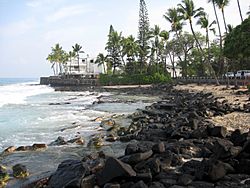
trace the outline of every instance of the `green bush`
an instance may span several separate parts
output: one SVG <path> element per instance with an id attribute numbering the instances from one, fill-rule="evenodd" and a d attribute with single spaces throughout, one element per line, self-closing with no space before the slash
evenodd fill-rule
<path id="1" fill-rule="evenodd" d="M 145 74 L 138 74 L 130 75 L 126 74 L 120 75 L 113 75 L 101 74 L 99 78 L 99 81 L 100 85 L 128 85 L 147 84 L 152 84 L 163 83 L 167 83 L 171 81 L 171 78 L 169 74 L 165 74 L 155 73 L 151 75 Z"/>

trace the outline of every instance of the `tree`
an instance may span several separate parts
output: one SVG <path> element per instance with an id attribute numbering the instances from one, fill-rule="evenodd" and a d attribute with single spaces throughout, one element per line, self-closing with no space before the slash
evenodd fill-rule
<path id="1" fill-rule="evenodd" d="M 97 66 L 103 66 L 104 74 L 108 73 L 106 71 L 106 67 L 105 69 L 106 65 L 105 65 L 108 61 L 108 57 L 101 53 L 99 53 L 95 62 L 97 64 L 99 65 Z"/>
<path id="2" fill-rule="evenodd" d="M 62 74 L 63 73 L 63 69 L 65 64 L 68 60 L 68 55 L 62 48 L 59 44 L 60 43 L 57 43 L 54 48 L 53 46 L 52 49 L 51 47 L 52 51 L 48 56 L 46 59 L 52 63 L 52 64 L 51 68 L 52 66 L 54 73 L 54 75 Z M 59 73 L 58 71 L 59 68 Z M 56 69 L 55 67 L 56 65 Z"/>
<path id="3" fill-rule="evenodd" d="M 139 48 L 140 46 L 139 55 L 140 71 L 142 74 L 143 68 L 144 67 L 145 67 L 147 60 L 148 51 L 149 47 L 148 48 L 149 42 L 149 30 L 150 26 L 149 22 L 148 13 L 145 1 L 144 0 L 140 0 L 140 4 L 139 19 L 139 27 L 138 38 Z"/>
<path id="4" fill-rule="evenodd" d="M 245 59 L 249 60 L 250 58 L 250 34 L 249 30 L 250 26 L 250 17 L 249 17 L 243 21 L 241 25 L 239 25 L 235 28 L 227 35 L 225 39 L 224 50 L 224 55 L 228 58 L 232 60 L 236 60 L 239 61 Z M 249 68 L 250 70 L 250 67 L 248 67 Z"/>
<path id="5" fill-rule="evenodd" d="M 197 25 L 200 25 L 202 29 L 205 29 L 206 33 L 206 43 L 208 50 L 208 55 L 207 60 L 208 58 L 208 63 L 210 63 L 210 44 L 209 35 L 209 31 L 212 31 L 215 35 L 215 28 L 213 28 L 213 25 L 217 23 L 216 22 L 215 20 L 210 23 L 208 17 L 208 15 L 206 14 L 202 16 L 201 16 L 197 22 Z"/>
<path id="6" fill-rule="evenodd" d="M 237 0 L 238 7 L 240 16 L 241 18 L 242 23 L 243 22 L 243 18 L 240 5 L 239 0 Z"/>
<path id="7" fill-rule="evenodd" d="M 76 57 L 76 53 L 73 51 L 69 51 L 68 56 L 69 54 L 70 66 L 70 70 L 69 70 L 71 74 L 71 70 L 72 66 L 71 68 L 72 60 Z"/>
<path id="8" fill-rule="evenodd" d="M 150 30 L 150 38 L 153 38 L 152 44 L 152 48 L 154 48 L 154 50 L 153 50 L 155 54 L 156 58 L 156 66 L 158 66 L 159 60 L 159 55 L 160 39 L 160 35 L 161 31 L 159 26 L 157 25 L 155 25 L 153 29 L 152 27 Z"/>
<path id="9" fill-rule="evenodd" d="M 219 10 L 220 8 L 222 13 L 224 24 L 224 25 L 226 33 L 228 33 L 227 26 L 225 18 L 224 10 L 227 5 L 228 7 L 229 1 L 230 0 L 215 0 L 215 4 L 219 7 Z"/>
<path id="10" fill-rule="evenodd" d="M 170 8 L 163 16 L 170 24 L 171 22 L 171 31 L 175 32 L 178 36 L 178 31 L 181 31 L 182 29 L 183 23 L 181 21 L 182 17 L 181 17 L 179 12 L 178 12 L 176 8 Z"/>
<path id="11" fill-rule="evenodd" d="M 131 73 L 137 73 L 137 65 L 136 58 L 138 55 L 139 51 L 139 47 L 135 40 L 135 38 L 131 35 L 126 38 L 123 38 L 122 42 L 123 44 L 123 54 L 126 54 L 127 60 L 126 66 L 125 67 L 125 71 L 130 74 Z"/>
<path id="12" fill-rule="evenodd" d="M 113 74 L 115 74 L 117 68 L 120 67 L 121 67 L 121 58 L 120 54 L 121 50 L 121 40 L 122 38 L 121 33 L 119 33 L 113 29 L 112 24 L 110 27 L 110 31 L 108 37 L 108 41 L 105 48 L 107 50 L 109 59 L 110 59 L 110 62 L 113 68 Z"/>
<path id="13" fill-rule="evenodd" d="M 216 17 L 216 21 L 218 28 L 220 43 L 220 55 L 218 61 L 220 64 L 220 68 L 218 72 L 223 73 L 224 71 L 224 62 L 222 56 L 223 45 L 222 42 L 223 44 L 222 37 L 221 28 L 217 13 L 216 8 L 216 6 L 215 1 L 217 0 L 208 0 L 209 3 L 212 2 L 215 16 Z"/>
<path id="14" fill-rule="evenodd" d="M 78 63 L 78 70 L 80 73 L 80 66 L 79 61 L 80 57 L 79 59 L 79 53 L 82 48 L 82 46 L 80 46 L 80 45 L 76 43 L 75 46 L 72 46 L 73 50 L 73 52 L 75 52 L 77 57 Z"/>
<path id="15" fill-rule="evenodd" d="M 194 0 L 182 0 L 182 4 L 178 4 L 178 11 L 182 14 L 182 18 L 189 21 L 189 23 L 192 33 L 194 37 L 199 50 L 203 53 L 202 47 L 201 46 L 194 31 L 192 22 L 192 18 L 195 17 L 195 18 L 204 15 L 204 9 L 200 7 L 201 8 L 195 9 L 195 7 L 193 1 Z"/>

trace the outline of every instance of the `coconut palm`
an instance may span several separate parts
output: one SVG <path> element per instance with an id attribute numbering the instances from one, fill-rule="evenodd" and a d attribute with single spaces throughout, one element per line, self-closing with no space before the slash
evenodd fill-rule
<path id="1" fill-rule="evenodd" d="M 51 54 L 50 53 L 46 59 L 48 61 L 52 64 L 51 67 L 53 70 L 54 75 L 56 75 L 55 68 L 55 59 L 52 53 Z"/>
<path id="2" fill-rule="evenodd" d="M 104 53 L 99 53 L 95 62 L 97 64 L 99 65 L 97 66 L 103 66 L 104 74 L 106 74 L 106 68 L 104 67 L 106 67 L 105 63 L 108 61 L 108 57 L 103 54 Z"/>
<path id="3" fill-rule="evenodd" d="M 243 18 L 240 5 L 239 0 L 237 0 L 238 7 L 241 19 L 242 23 L 243 22 Z"/>
<path id="4" fill-rule="evenodd" d="M 79 61 L 80 57 L 79 59 L 79 53 L 82 48 L 82 46 L 80 46 L 80 45 L 76 43 L 73 47 L 72 45 L 73 51 L 74 52 L 75 52 L 77 57 L 78 63 L 78 70 L 80 73 L 80 66 Z"/>
<path id="5" fill-rule="evenodd" d="M 193 1 L 194 0 L 182 0 L 182 4 L 178 4 L 178 10 L 181 14 L 182 18 L 189 21 L 189 23 L 192 33 L 194 37 L 199 50 L 204 54 L 201 46 L 194 31 L 192 21 L 193 17 L 196 18 L 201 16 L 204 15 L 204 9 L 201 7 L 197 9 L 196 10 Z"/>
<path id="6" fill-rule="evenodd" d="M 167 21 L 171 23 L 171 31 L 175 32 L 177 35 L 178 31 L 182 30 L 183 23 L 181 22 L 181 18 L 182 18 L 176 8 L 169 8 L 165 14 L 163 16 Z"/>
<path id="7" fill-rule="evenodd" d="M 215 28 L 212 26 L 217 23 L 216 22 L 215 20 L 210 23 L 208 17 L 208 15 L 206 14 L 202 16 L 201 16 L 197 22 L 197 26 L 198 25 L 202 26 L 200 27 L 206 30 L 206 43 L 208 50 L 208 56 L 207 58 L 208 62 L 208 66 L 209 68 L 216 80 L 217 84 L 219 84 L 218 80 L 214 71 L 212 68 L 211 64 L 210 63 L 210 44 L 209 35 L 209 31 L 212 31 L 215 35 Z"/>
<path id="8" fill-rule="evenodd" d="M 159 50 L 160 42 L 159 38 L 160 40 L 160 35 L 161 31 L 159 26 L 157 25 L 155 25 L 153 29 L 152 27 L 150 30 L 150 38 L 153 38 L 154 40 L 152 42 L 153 45 L 151 46 L 155 49 L 154 50 L 156 57 L 156 63 L 158 66 L 159 60 Z"/>
<path id="9" fill-rule="evenodd" d="M 224 11 L 225 7 L 229 5 L 230 0 L 215 0 L 215 4 L 217 5 L 219 9 L 221 9 L 222 14 L 224 23 L 224 25 L 226 33 L 228 33 L 227 26 L 226 22 L 225 17 Z"/>
<path id="10" fill-rule="evenodd" d="M 210 46 L 209 35 L 209 31 L 212 31 L 215 35 L 215 28 L 212 26 L 217 23 L 216 22 L 215 20 L 210 23 L 208 17 L 208 15 L 206 14 L 202 16 L 201 16 L 197 22 L 198 23 L 196 24 L 201 26 L 201 28 L 206 30 L 206 43 L 208 50 L 208 60 L 210 64 Z"/>
<path id="11" fill-rule="evenodd" d="M 162 40 L 163 45 L 161 46 L 163 46 L 163 50 L 164 60 L 165 72 L 167 69 L 167 60 L 166 62 L 167 55 L 169 51 L 167 48 L 168 48 L 169 32 L 164 30 L 162 32 L 161 30 L 160 36 Z M 173 64 L 173 74 L 175 71 L 175 67 Z"/>

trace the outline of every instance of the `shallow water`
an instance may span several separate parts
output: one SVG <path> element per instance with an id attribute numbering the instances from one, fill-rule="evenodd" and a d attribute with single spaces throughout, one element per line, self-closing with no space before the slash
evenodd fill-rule
<path id="1" fill-rule="evenodd" d="M 81 136 L 85 138 L 87 143 L 90 136 L 98 132 L 100 122 L 92 121 L 97 117 L 106 117 L 115 114 L 130 114 L 134 112 L 139 108 L 143 108 L 151 103 L 145 103 L 146 100 L 152 101 L 152 98 L 133 96 L 124 96 L 120 95 L 119 97 L 125 99 L 133 100 L 136 102 L 128 103 L 121 102 L 119 103 L 103 103 L 99 104 L 95 103 L 99 96 L 107 96 L 117 98 L 118 96 L 111 93 L 83 92 L 55 92 L 51 87 L 38 85 L 37 82 L 25 82 L 19 83 L 17 79 L 16 84 L 14 81 L 0 85 L 0 152 L 4 149 L 10 146 L 23 146 L 32 145 L 35 143 L 43 143 L 48 144 L 55 140 L 58 136 L 63 136 L 66 140 Z M 27 166 L 31 174 L 28 181 L 38 178 L 44 174 L 53 172 L 61 161 L 68 159 L 80 159 L 82 156 L 91 151 L 90 149 L 82 146 L 70 145 L 65 146 L 50 147 L 44 151 L 28 152 L 19 152 L 0 158 L 0 163 L 7 166 L 10 170 L 11 166 L 20 163 Z M 112 155 L 122 155 L 124 145 L 119 143 L 107 145 L 101 149 Z M 19 186 L 22 181 L 14 179 L 10 181 L 10 187 Z M 125 124 L 129 122 L 124 120 L 120 120 L 119 124 Z"/>

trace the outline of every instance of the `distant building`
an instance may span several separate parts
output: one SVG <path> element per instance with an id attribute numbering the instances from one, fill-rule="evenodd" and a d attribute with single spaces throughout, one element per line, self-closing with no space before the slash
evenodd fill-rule
<path id="1" fill-rule="evenodd" d="M 71 61 L 68 61 L 65 66 L 65 74 L 72 75 L 96 75 L 104 72 L 102 67 L 95 64 L 95 58 L 91 58 L 87 57 L 88 58 L 80 58 L 79 61 L 79 66 L 78 63 L 78 59 L 76 58 Z"/>
<path id="2" fill-rule="evenodd" d="M 175 70 L 173 70 L 173 66 L 171 65 L 167 65 L 166 67 L 168 72 L 169 72 L 172 78 L 175 77 L 181 77 L 182 75 L 181 71 L 182 73 L 182 71 L 180 66 L 175 66 Z"/>

